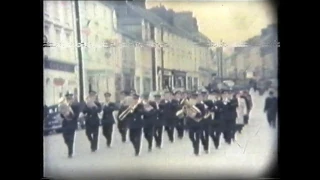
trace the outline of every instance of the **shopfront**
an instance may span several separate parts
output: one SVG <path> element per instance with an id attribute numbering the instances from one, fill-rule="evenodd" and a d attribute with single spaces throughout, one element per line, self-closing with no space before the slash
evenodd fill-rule
<path id="1" fill-rule="evenodd" d="M 53 59 L 47 58 L 48 59 L 44 59 L 44 75 L 43 73 L 44 79 L 44 101 L 47 106 L 53 105 L 57 104 L 60 98 L 67 92 L 76 92 L 77 94 L 78 88 L 77 90 L 78 82 L 78 77 L 75 70 L 75 64 L 68 63 Z"/>
<path id="2" fill-rule="evenodd" d="M 161 69 L 162 68 L 158 67 L 158 84 L 159 82 L 158 87 L 162 87 L 159 89 L 167 89 L 167 87 L 172 87 L 172 70 L 168 69 L 163 69 L 163 75 L 162 86 L 161 83 Z"/>
<path id="3" fill-rule="evenodd" d="M 174 88 L 186 88 L 186 72 L 183 71 L 173 70 L 172 71 L 174 82 Z"/>

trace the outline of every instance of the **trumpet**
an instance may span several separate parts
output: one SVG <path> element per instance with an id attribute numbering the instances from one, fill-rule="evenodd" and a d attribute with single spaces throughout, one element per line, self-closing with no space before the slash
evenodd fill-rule
<path id="1" fill-rule="evenodd" d="M 202 101 L 200 102 L 203 104 L 206 111 L 206 115 L 205 113 L 204 117 L 206 119 L 208 118 L 212 115 L 208 109 L 208 106 Z"/>
<path id="2" fill-rule="evenodd" d="M 130 106 L 119 115 L 119 120 L 121 121 L 125 119 L 128 115 L 134 112 L 134 111 L 138 106 L 138 105 L 142 103 L 142 101 L 140 98 L 137 103 L 132 106 Z"/>

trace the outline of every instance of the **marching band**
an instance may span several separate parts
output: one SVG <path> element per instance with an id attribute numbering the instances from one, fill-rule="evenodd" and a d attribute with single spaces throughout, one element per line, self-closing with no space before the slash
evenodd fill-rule
<path id="1" fill-rule="evenodd" d="M 250 95 L 246 92 L 241 91 L 237 93 L 229 91 L 217 91 L 209 92 L 205 91 L 188 93 L 179 91 L 174 92 L 170 91 L 165 91 L 163 95 L 155 94 L 153 102 L 149 100 L 149 93 L 140 97 L 135 91 L 127 92 L 121 92 L 121 100 L 119 105 L 110 101 L 111 94 L 107 92 L 104 94 L 105 102 L 100 104 L 97 100 L 97 92 L 90 92 L 85 104 L 81 109 L 79 103 L 74 103 L 72 94 L 67 93 L 64 99 L 59 106 L 60 115 L 63 121 L 63 137 L 68 149 L 68 157 L 72 157 L 75 134 L 77 127 L 78 120 L 85 120 L 85 131 L 91 146 L 91 151 L 94 152 L 98 151 L 99 129 L 100 123 L 102 126 L 102 133 L 106 140 L 106 146 L 110 148 L 112 140 L 113 127 L 116 123 L 121 136 L 122 142 L 126 142 L 127 133 L 129 133 L 129 139 L 133 146 L 135 156 L 139 156 L 141 149 L 142 139 L 145 138 L 148 143 L 147 148 L 150 153 L 153 147 L 162 148 L 163 144 L 164 128 L 167 133 L 169 141 L 173 144 L 176 130 L 178 139 L 182 139 L 187 131 L 193 148 L 193 152 L 197 157 L 200 153 L 200 146 L 201 144 L 205 153 L 209 153 L 210 149 L 210 142 L 212 139 L 215 149 L 219 148 L 221 134 L 223 134 L 224 139 L 227 144 L 231 144 L 235 139 L 235 135 L 238 131 L 240 134 L 242 129 L 249 121 L 249 114 L 252 107 L 252 101 Z M 271 118 L 272 123 L 274 118 L 269 115 Z M 270 109 L 267 104 L 266 110 Z M 272 100 L 268 100 L 269 105 Z"/>

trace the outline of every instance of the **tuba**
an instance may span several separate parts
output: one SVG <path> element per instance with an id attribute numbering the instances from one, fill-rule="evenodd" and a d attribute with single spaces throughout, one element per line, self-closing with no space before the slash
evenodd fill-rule
<path id="1" fill-rule="evenodd" d="M 74 113 L 71 107 L 66 100 L 67 99 L 62 99 L 64 100 L 61 100 L 58 106 L 59 113 L 63 115 L 64 116 L 66 120 L 72 120 L 72 115 L 73 117 Z"/>

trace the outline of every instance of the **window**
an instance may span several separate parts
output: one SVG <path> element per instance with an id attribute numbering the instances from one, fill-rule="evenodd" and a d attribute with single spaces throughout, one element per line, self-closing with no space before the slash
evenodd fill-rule
<path id="1" fill-rule="evenodd" d="M 149 78 L 144 78 L 143 88 L 144 88 L 143 92 L 146 93 L 150 92 L 151 88 L 151 79 Z"/>
<path id="2" fill-rule="evenodd" d="M 69 26 L 70 24 L 70 18 L 71 14 L 69 8 L 70 10 L 70 2 L 66 1 L 64 1 L 63 3 L 62 1 L 63 8 L 64 18 L 65 24 Z"/>
<path id="3" fill-rule="evenodd" d="M 188 77 L 188 90 L 192 90 L 192 77 Z"/>
<path id="4" fill-rule="evenodd" d="M 46 25 L 44 27 L 44 35 L 48 36 L 47 37 L 48 40 L 49 36 L 49 27 L 50 26 Z"/>
<path id="5" fill-rule="evenodd" d="M 136 85 L 135 89 L 138 94 L 142 93 L 140 91 L 140 77 L 136 77 Z"/>
<path id="6" fill-rule="evenodd" d="M 56 35 L 56 42 L 59 43 L 60 43 L 61 39 L 61 30 L 59 29 L 55 29 Z"/>
<path id="7" fill-rule="evenodd" d="M 66 41 L 69 45 L 72 41 L 71 38 L 71 34 L 72 33 L 66 32 Z"/>

